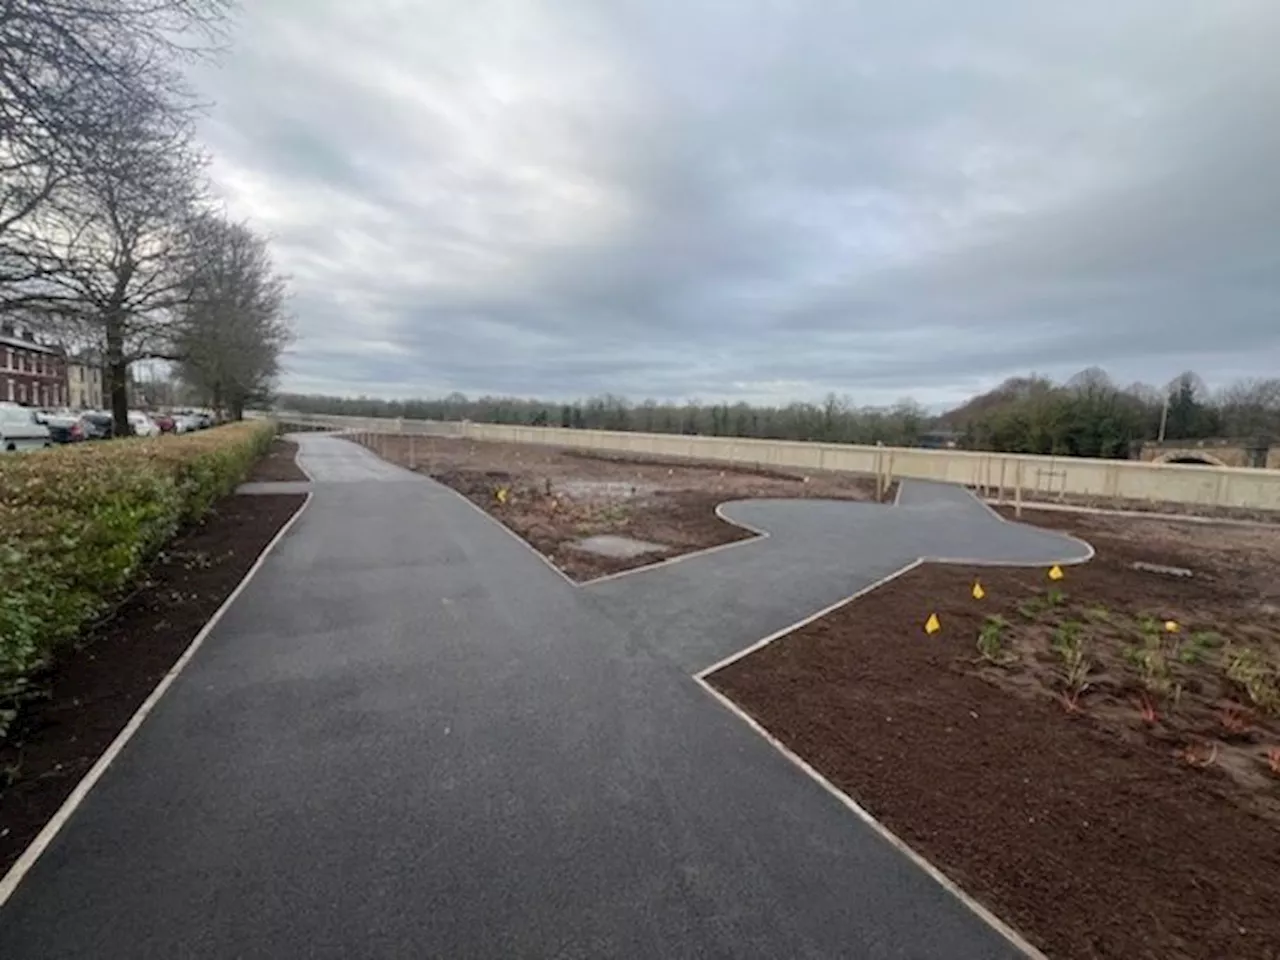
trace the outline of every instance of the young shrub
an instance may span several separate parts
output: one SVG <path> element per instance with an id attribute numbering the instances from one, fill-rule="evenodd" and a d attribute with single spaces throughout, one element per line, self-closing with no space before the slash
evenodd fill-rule
<path id="1" fill-rule="evenodd" d="M 1063 688 L 1063 701 L 1069 710 L 1074 711 L 1078 708 L 1080 698 L 1090 685 L 1088 679 L 1092 664 L 1086 655 L 1084 641 L 1081 631 L 1081 624 L 1073 621 L 1065 621 L 1056 628 L 1051 646 L 1053 650 L 1062 660 L 1061 680 Z"/>
<path id="2" fill-rule="evenodd" d="M 1229 653 L 1226 660 L 1225 673 L 1227 679 L 1241 689 L 1256 707 L 1266 712 L 1280 712 L 1280 680 L 1274 667 L 1261 655 L 1251 648 L 1240 648 Z"/>
<path id="3" fill-rule="evenodd" d="M 998 615 L 988 615 L 979 631 L 977 646 L 981 659 L 998 666 L 1006 666 L 1017 658 L 1005 647 L 1004 633 L 1009 625 L 1007 620 Z"/>

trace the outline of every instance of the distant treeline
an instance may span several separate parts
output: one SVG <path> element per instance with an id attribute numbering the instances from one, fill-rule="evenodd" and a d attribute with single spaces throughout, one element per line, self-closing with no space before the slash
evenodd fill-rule
<path id="1" fill-rule="evenodd" d="M 1163 419 L 1167 439 L 1191 439 L 1222 435 L 1245 437 L 1280 435 L 1280 379 L 1240 382 L 1212 396 L 1195 374 L 1180 374 L 1165 390 L 1138 385 L 1120 389 L 1102 371 L 1090 368 L 1061 385 L 1037 376 L 1014 378 L 944 414 L 935 417 L 911 400 L 886 408 L 858 407 L 832 393 L 821 404 L 795 403 L 780 407 L 728 404 L 632 402 L 613 394 L 567 403 L 485 396 L 473 399 L 457 392 L 440 399 L 391 400 L 284 394 L 277 399 L 277 408 L 304 413 L 438 420 L 453 420 L 560 427 L 906 446 L 952 442 L 968 448 L 1012 452 L 1123 458 L 1142 442 L 1157 437 Z"/>

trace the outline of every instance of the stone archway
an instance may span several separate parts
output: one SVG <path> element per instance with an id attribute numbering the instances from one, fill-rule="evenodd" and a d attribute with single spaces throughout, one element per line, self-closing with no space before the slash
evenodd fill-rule
<path id="1" fill-rule="evenodd" d="M 1228 465 L 1212 454 L 1198 451 L 1193 452 L 1187 451 L 1171 451 L 1157 458 L 1153 462 L 1163 464 L 1178 464 L 1223 467 Z"/>

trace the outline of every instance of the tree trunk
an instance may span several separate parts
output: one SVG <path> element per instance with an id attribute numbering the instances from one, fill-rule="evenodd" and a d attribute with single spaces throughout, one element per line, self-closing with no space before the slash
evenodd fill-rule
<path id="1" fill-rule="evenodd" d="M 106 352 L 105 365 L 106 389 L 110 402 L 115 436 L 120 437 L 130 436 L 132 432 L 128 419 L 128 363 L 123 354 L 123 318 L 117 308 L 108 314 L 106 322 Z"/>

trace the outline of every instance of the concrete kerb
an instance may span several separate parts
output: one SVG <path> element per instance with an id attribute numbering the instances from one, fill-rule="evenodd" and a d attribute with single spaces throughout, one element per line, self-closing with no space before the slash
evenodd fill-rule
<path id="1" fill-rule="evenodd" d="M 154 708 L 195 655 L 224 615 L 257 573 L 272 552 L 304 514 L 314 495 L 309 492 L 303 503 L 267 544 L 241 580 L 195 636 L 178 659 L 135 712 L 124 727 L 75 787 L 64 802 L 0 880 L 0 908 L 5 904 L 40 857 L 50 845 L 109 767 L 125 748 Z"/>
<path id="2" fill-rule="evenodd" d="M 1024 500 L 1022 504 L 1023 510 L 1036 510 L 1044 512 L 1070 513 L 1198 524 L 1211 526 L 1215 525 L 1258 528 L 1279 530 L 1280 523 L 1267 521 L 1150 511 L 1114 509 Z M 989 507 L 1009 505 L 1001 501 L 979 498 Z"/>
<path id="3" fill-rule="evenodd" d="M 753 718 L 715 688 L 706 680 L 706 671 L 693 678 L 710 696 L 762 738 L 796 767 L 842 804 L 877 835 L 899 852 L 1008 942 L 1013 947 L 1031 960 L 1049 960 L 1046 956 L 1019 933 L 982 904 L 967 893 L 937 867 L 902 840 L 822 774 L 770 733 Z M 895 577 L 916 565 L 912 564 L 891 576 Z"/>
<path id="4" fill-rule="evenodd" d="M 783 743 L 729 698 L 714 688 L 708 679 L 711 675 L 810 624 L 825 617 L 926 563 L 999 567 L 1032 567 L 1040 565 L 1021 562 L 921 557 L 826 607 L 791 624 L 698 671 L 693 678 L 704 690 L 798 768 L 839 801 L 877 834 L 906 857 L 1019 951 L 1032 960 L 1048 960 L 1043 953 L 981 903 L 968 894 L 942 871 L 885 826 L 864 808 Z M 1091 559 L 1095 552 L 1092 545 L 1076 537 L 1067 537 L 1085 548 L 1087 556 L 1057 560 L 1057 564 L 1079 564 Z M 988 505 L 983 503 L 1001 521 L 1009 523 Z M 893 505 L 899 506 L 897 494 Z"/>

